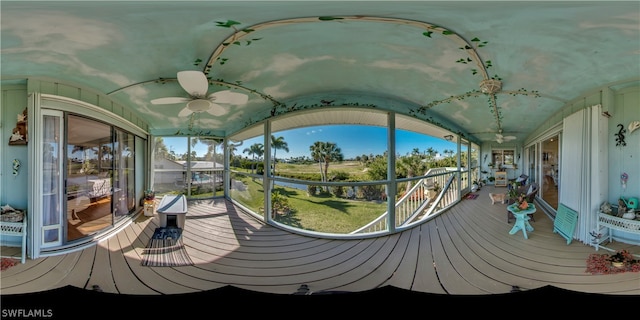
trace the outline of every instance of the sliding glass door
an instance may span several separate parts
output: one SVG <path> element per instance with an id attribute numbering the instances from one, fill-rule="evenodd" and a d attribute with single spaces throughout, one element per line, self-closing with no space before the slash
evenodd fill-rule
<path id="1" fill-rule="evenodd" d="M 558 206 L 559 174 L 560 165 L 559 167 L 560 152 L 559 135 L 555 135 L 542 141 L 541 144 L 542 157 L 541 166 L 541 174 L 542 178 L 541 181 L 542 199 L 549 204 L 552 208 L 557 210 Z"/>
<path id="2" fill-rule="evenodd" d="M 114 187 L 113 191 L 114 195 L 114 219 L 124 216 L 135 209 L 135 148 L 135 136 L 122 130 L 115 129 L 115 138 L 113 154 L 113 159 L 114 173 L 113 177 L 114 181 Z"/>

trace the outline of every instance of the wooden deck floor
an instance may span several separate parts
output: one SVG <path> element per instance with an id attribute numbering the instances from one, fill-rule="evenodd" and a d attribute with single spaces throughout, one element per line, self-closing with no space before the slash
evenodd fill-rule
<path id="1" fill-rule="evenodd" d="M 371 239 L 353 240 L 330 240 L 297 235 L 262 223 L 242 212 L 229 202 L 221 199 L 191 202 L 183 234 L 185 245 L 195 265 L 183 267 L 141 267 L 142 251 L 158 224 L 158 218 L 140 215 L 136 221 L 120 233 L 94 246 L 74 253 L 31 260 L 1 272 L 1 295 L 38 292 L 70 286 L 91 291 L 97 285 L 103 292 L 130 295 L 169 295 L 200 292 L 229 286 L 266 293 L 293 294 L 305 283 L 311 292 L 340 291 L 356 292 L 391 286 L 417 292 L 453 295 L 485 295 L 509 293 L 514 285 L 525 291 L 550 286 L 578 292 L 611 295 L 640 295 L 640 273 L 630 272 L 612 275 L 593 275 L 586 272 L 586 259 L 596 249 L 576 241 L 567 246 L 566 240 L 552 231 L 553 221 L 542 212 L 535 213 L 534 231 L 525 240 L 521 232 L 510 236 L 509 231 L 513 225 L 506 222 L 506 204 L 492 205 L 488 195 L 495 187 L 485 186 L 476 200 L 465 200 L 435 219 L 405 232 Z M 640 247 L 622 243 L 613 243 L 610 247 L 628 249 L 634 253 L 640 253 Z"/>

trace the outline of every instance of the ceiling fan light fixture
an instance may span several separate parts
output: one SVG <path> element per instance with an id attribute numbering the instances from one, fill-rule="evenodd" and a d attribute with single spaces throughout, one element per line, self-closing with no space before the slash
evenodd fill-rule
<path id="1" fill-rule="evenodd" d="M 481 81 L 479 87 L 480 85 L 481 92 L 489 94 L 494 94 L 500 91 L 502 85 L 501 81 L 494 79 L 487 79 L 482 81 Z"/>
<path id="2" fill-rule="evenodd" d="M 196 100 L 189 101 L 187 104 L 187 108 L 194 112 L 203 112 L 207 110 L 212 107 L 211 101 L 203 99 L 194 99 Z"/>

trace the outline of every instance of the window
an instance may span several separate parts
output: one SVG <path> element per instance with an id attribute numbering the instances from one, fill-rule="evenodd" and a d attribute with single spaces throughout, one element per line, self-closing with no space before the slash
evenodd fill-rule
<path id="1" fill-rule="evenodd" d="M 512 165 L 514 164 L 514 160 L 515 150 L 513 149 L 492 149 L 492 161 L 494 165 L 494 167 L 499 168 L 502 166 L 507 165 Z"/>

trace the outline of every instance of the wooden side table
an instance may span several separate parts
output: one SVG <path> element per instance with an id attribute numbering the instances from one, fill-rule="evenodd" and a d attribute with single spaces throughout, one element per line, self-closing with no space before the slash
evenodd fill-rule
<path id="1" fill-rule="evenodd" d="M 510 236 L 514 234 L 520 230 L 522 230 L 524 238 L 528 240 L 527 231 L 531 232 L 535 229 L 529 224 L 530 217 L 527 215 L 534 213 L 536 210 L 535 205 L 531 203 L 529 204 L 527 209 L 519 209 L 517 203 L 515 203 L 506 207 L 510 211 L 517 218 L 513 227 L 509 232 Z"/>
<path id="2" fill-rule="evenodd" d="M 497 187 L 501 186 L 506 187 L 507 185 L 507 175 L 506 171 L 498 171 L 496 172 L 495 173 L 495 186 Z"/>

